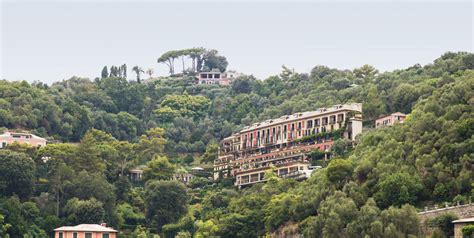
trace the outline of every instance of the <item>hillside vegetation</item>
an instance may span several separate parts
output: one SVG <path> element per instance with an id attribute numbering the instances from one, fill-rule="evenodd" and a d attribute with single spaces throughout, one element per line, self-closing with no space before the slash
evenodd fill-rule
<path id="1" fill-rule="evenodd" d="M 284 66 L 281 74 L 262 80 L 249 76 L 240 77 L 230 87 L 196 85 L 191 74 L 180 77 L 158 78 L 144 82 L 128 81 L 122 77 L 105 77 L 92 80 L 76 77 L 52 84 L 0 81 L 0 127 L 29 130 L 54 142 L 38 149 L 13 144 L 0 152 L 0 236 L 21 237 L 47 237 L 57 226 L 81 223 L 99 223 L 104 221 L 122 231 L 122 237 L 138 237 L 155 234 L 165 237 L 258 237 L 290 227 L 308 237 L 403 237 L 419 235 L 417 208 L 447 202 L 467 202 L 473 194 L 474 160 L 474 54 L 448 52 L 427 66 L 415 65 L 406 69 L 382 73 L 368 65 L 352 70 L 340 70 L 317 65 L 308 73 L 295 73 Z M 258 121 L 322 107 L 351 102 L 363 102 L 364 131 L 354 148 L 342 140 L 336 141 L 332 151 L 337 156 L 305 182 L 281 179 L 270 173 L 266 175 L 269 182 L 241 190 L 233 188 L 230 180 L 210 181 L 204 176 L 196 178 L 187 186 L 171 179 L 173 173 L 197 165 L 209 168 L 217 154 L 217 142 L 242 127 Z M 382 129 L 372 129 L 373 122 L 378 116 L 398 111 L 410 114 L 405 123 Z M 145 183 L 131 183 L 126 176 L 128 169 L 145 164 Z"/>

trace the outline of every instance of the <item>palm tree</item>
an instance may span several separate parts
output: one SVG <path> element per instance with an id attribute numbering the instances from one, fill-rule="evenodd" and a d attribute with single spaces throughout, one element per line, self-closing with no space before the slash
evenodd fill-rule
<path id="1" fill-rule="evenodd" d="M 151 79 L 154 72 L 155 71 L 151 68 L 149 68 L 146 72 L 149 76 L 150 80 Z"/>
<path id="2" fill-rule="evenodd" d="M 144 71 L 141 67 L 137 66 L 135 66 L 132 68 L 132 72 L 133 71 L 136 73 L 137 77 L 137 82 L 140 83 L 141 83 L 140 76 L 141 73 L 144 73 Z"/>

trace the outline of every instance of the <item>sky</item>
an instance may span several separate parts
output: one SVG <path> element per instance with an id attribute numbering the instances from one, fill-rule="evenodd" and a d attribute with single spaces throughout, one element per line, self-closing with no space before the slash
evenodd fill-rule
<path id="1" fill-rule="evenodd" d="M 48 84 L 75 76 L 93 79 L 99 76 L 103 66 L 127 64 L 129 70 L 136 65 L 145 69 L 153 68 L 157 75 L 166 75 L 168 71 L 166 65 L 156 63 L 158 56 L 169 50 L 197 47 L 214 48 L 229 59 L 229 68 L 246 74 L 252 74 L 261 79 L 281 73 L 282 64 L 299 72 L 309 72 L 316 64 L 342 69 L 352 69 L 365 64 L 371 64 L 382 72 L 411 66 L 417 63 L 428 64 L 446 51 L 464 51 L 473 52 L 473 1 L 353 1 L 196 1 L 104 1 L 44 1 L 0 0 L 0 78 L 10 80 L 42 81 Z M 129 71 L 129 78 L 133 79 L 134 75 Z"/>

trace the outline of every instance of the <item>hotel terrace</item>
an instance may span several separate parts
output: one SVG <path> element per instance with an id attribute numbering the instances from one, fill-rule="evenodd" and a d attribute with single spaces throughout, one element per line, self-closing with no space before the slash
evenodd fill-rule
<path id="1" fill-rule="evenodd" d="M 305 155 L 313 150 L 328 151 L 334 143 L 334 135 L 337 134 L 342 137 L 352 140 L 362 132 L 362 104 L 337 105 L 329 108 L 321 108 L 315 111 L 304 112 L 283 116 L 277 119 L 272 119 L 246 127 L 237 133 L 221 141 L 218 156 L 214 163 L 214 179 L 230 176 L 236 178 L 235 185 L 240 187 L 265 181 L 264 174 L 270 167 L 275 167 L 278 177 L 301 179 L 307 178 L 311 175 L 312 169 L 310 158 Z"/>

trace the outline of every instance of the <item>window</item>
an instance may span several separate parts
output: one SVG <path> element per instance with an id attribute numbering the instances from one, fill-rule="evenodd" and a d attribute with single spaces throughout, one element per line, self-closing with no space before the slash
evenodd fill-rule
<path id="1" fill-rule="evenodd" d="M 73 233 L 73 238 L 78 238 L 78 233 L 76 232 Z"/>
<path id="2" fill-rule="evenodd" d="M 214 74 L 214 78 L 219 79 L 220 78 L 220 74 Z"/>
<path id="3" fill-rule="evenodd" d="M 322 125 L 327 125 L 328 123 L 328 117 L 324 117 L 323 119 L 322 117 Z"/>
<path id="4" fill-rule="evenodd" d="M 85 238 L 92 238 L 92 233 L 85 233 Z"/>
<path id="5" fill-rule="evenodd" d="M 58 236 L 59 234 L 59 238 L 63 238 L 63 232 L 59 232 Z"/>
<path id="6" fill-rule="evenodd" d="M 207 75 L 208 74 L 201 74 L 201 78 L 208 78 Z"/>
<path id="7" fill-rule="evenodd" d="M 315 119 L 315 125 L 318 126 L 320 125 L 320 119 Z"/>
<path id="8" fill-rule="evenodd" d="M 103 235 L 102 233 L 102 238 L 109 238 L 109 233 L 104 233 Z"/>

